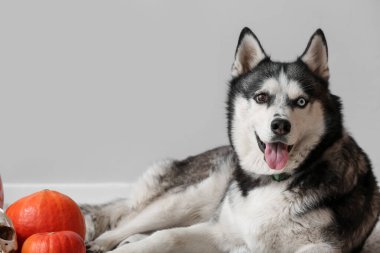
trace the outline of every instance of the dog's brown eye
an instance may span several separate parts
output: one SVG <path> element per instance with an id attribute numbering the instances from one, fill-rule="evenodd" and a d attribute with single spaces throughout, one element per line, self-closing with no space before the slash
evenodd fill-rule
<path id="1" fill-rule="evenodd" d="M 259 93 L 261 94 L 256 95 L 254 98 L 256 102 L 260 104 L 267 103 L 268 101 L 268 95 L 264 93 Z"/>

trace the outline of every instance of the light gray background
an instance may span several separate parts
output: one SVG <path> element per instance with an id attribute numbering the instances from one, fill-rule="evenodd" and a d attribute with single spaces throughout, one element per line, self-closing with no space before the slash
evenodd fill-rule
<path id="1" fill-rule="evenodd" d="M 377 175 L 380 176 L 379 136 L 380 122 L 380 74 L 380 1 L 303 1 L 177 1 L 153 1 L 129 0 L 125 1 L 1 1 L 0 8 L 0 169 L 4 181 L 15 183 L 36 182 L 43 183 L 66 182 L 114 182 L 135 180 L 147 166 L 156 160 L 167 157 L 182 158 L 227 143 L 225 112 L 225 95 L 235 48 L 241 28 L 248 25 L 256 33 L 268 53 L 277 60 L 292 60 L 303 51 L 310 36 L 320 26 L 325 32 L 330 50 L 331 90 L 343 98 L 346 126 L 372 159 Z"/>

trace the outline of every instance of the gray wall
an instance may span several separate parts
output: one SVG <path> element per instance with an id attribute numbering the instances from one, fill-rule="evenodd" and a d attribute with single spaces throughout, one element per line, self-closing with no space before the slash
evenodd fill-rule
<path id="1" fill-rule="evenodd" d="M 257 34 L 266 50 L 274 59 L 292 60 L 303 51 L 310 36 L 319 27 L 323 28 L 327 37 L 330 52 L 331 90 L 343 97 L 345 120 L 349 130 L 370 156 L 380 177 L 379 135 L 380 123 L 380 74 L 380 1 L 219 1 L 153 1 L 129 0 L 125 1 L 48 1 L 0 2 L 0 170 L 4 181 L 13 183 L 34 182 L 99 182 L 132 181 L 150 164 L 156 160 L 167 157 L 182 158 L 227 142 L 225 112 L 225 100 L 230 68 L 238 36 L 242 27 L 249 26 Z"/>

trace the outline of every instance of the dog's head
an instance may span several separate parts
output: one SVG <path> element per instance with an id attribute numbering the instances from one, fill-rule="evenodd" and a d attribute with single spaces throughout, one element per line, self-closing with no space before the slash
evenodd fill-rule
<path id="1" fill-rule="evenodd" d="M 271 61 L 263 49 L 259 41 L 249 28 L 244 28 L 240 35 L 232 69 L 233 78 L 230 83 L 229 99 L 228 100 L 229 138 L 238 156 L 242 168 L 259 174 L 275 174 L 285 172 L 290 172 L 299 166 L 316 146 L 320 143 L 332 126 L 329 122 L 334 121 L 334 117 L 340 117 L 340 105 L 337 97 L 330 94 L 328 87 L 329 74 L 327 45 L 323 32 L 319 29 L 313 34 L 304 52 L 296 61 L 285 63 Z M 335 104 L 338 112 L 330 113 Z"/>

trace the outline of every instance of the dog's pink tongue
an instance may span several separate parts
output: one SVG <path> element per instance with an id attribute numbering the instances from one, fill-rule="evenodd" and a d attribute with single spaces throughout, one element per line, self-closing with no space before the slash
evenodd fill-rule
<path id="1" fill-rule="evenodd" d="M 266 144 L 265 153 L 265 158 L 267 163 L 271 169 L 280 170 L 284 168 L 288 160 L 288 147 L 286 144 L 280 143 L 268 143 Z"/>

